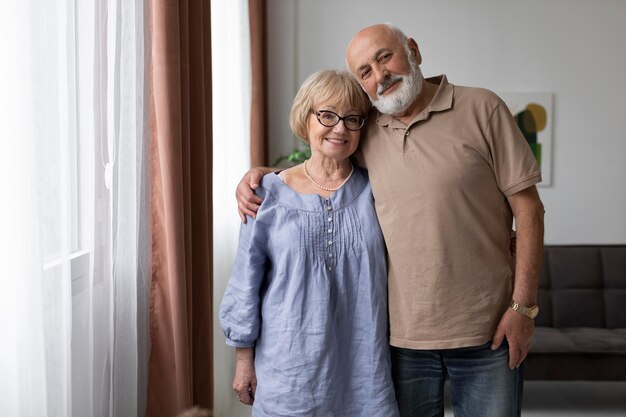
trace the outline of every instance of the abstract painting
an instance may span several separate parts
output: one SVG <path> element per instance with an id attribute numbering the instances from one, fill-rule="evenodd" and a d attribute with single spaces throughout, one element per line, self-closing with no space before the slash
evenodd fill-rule
<path id="1" fill-rule="evenodd" d="M 553 107 L 553 93 L 499 93 L 499 95 L 508 106 L 539 164 L 542 174 L 542 182 L 537 186 L 548 186 L 552 185 L 552 129 Z"/>

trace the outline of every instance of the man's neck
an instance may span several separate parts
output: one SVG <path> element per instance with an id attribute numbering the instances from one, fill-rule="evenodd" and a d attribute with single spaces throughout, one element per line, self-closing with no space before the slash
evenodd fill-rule
<path id="1" fill-rule="evenodd" d="M 413 103 L 407 110 L 403 115 L 393 116 L 404 124 L 409 125 L 412 120 L 420 113 L 425 110 L 432 100 L 439 86 L 428 81 L 424 79 L 422 90 Z"/>

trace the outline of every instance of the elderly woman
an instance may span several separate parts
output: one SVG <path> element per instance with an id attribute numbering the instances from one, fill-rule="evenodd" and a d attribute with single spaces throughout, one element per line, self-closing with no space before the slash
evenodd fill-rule
<path id="1" fill-rule="evenodd" d="M 250 218 L 241 228 L 239 246 L 233 271 L 221 305 L 220 318 L 227 344 L 236 347 L 236 369 L 233 386 L 240 401 L 253 405 L 252 416 L 394 417 L 398 415 L 390 372 L 387 307 L 387 280 L 384 243 L 374 210 L 372 193 L 366 172 L 352 164 L 349 157 L 356 150 L 370 102 L 360 87 L 346 71 L 324 70 L 314 74 L 305 81 L 294 100 L 290 120 L 293 132 L 311 146 L 311 158 L 300 165 L 264 176 L 256 193 L 264 199 L 255 219 Z"/>

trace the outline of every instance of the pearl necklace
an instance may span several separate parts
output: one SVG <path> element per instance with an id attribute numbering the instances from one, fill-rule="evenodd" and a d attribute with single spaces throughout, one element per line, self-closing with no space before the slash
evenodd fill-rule
<path id="1" fill-rule="evenodd" d="M 340 185 L 334 188 L 326 187 L 321 185 L 314 180 L 310 175 L 307 170 L 307 166 L 306 166 L 308 159 L 304 161 L 303 166 L 305 176 L 316 186 L 321 189 L 327 191 L 332 192 L 336 191 L 342 187 L 351 177 L 354 171 L 354 165 L 351 166 L 351 170 L 348 176 L 342 181 Z"/>

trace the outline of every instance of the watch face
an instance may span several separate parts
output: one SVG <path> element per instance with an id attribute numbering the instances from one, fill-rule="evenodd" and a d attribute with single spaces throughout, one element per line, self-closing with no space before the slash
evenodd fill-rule
<path id="1" fill-rule="evenodd" d="M 534 319 L 538 314 L 539 312 L 539 307 L 535 305 L 529 309 L 529 316 Z"/>

